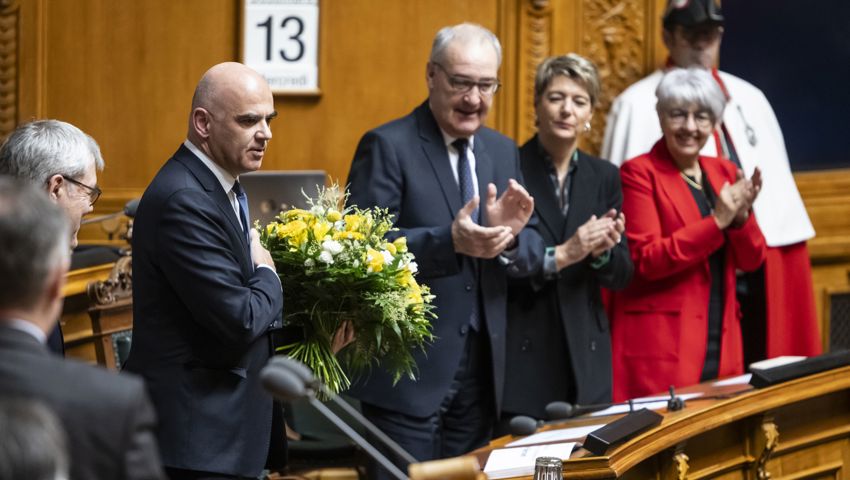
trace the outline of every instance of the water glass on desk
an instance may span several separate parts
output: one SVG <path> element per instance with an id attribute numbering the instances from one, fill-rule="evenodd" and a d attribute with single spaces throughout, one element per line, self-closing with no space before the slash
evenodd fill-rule
<path id="1" fill-rule="evenodd" d="M 533 479 L 536 480 L 563 480 L 562 471 L 562 460 L 556 457 L 537 457 L 535 463 L 535 467 Z"/>

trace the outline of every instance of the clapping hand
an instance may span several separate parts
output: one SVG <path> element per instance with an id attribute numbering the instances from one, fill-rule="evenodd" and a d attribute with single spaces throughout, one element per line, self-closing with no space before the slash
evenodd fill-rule
<path id="1" fill-rule="evenodd" d="M 623 213 L 617 214 L 616 210 L 610 209 L 605 215 L 598 217 L 594 215 L 580 227 L 576 231 L 567 241 L 555 247 L 555 257 L 558 271 L 570 265 L 581 261 L 589 255 L 596 257 L 603 254 L 607 250 L 619 243 L 625 228 L 625 217 Z"/>
<path id="2" fill-rule="evenodd" d="M 739 169 L 737 175 L 738 179 L 734 184 L 724 183 L 718 196 L 714 212 L 715 219 L 719 228 L 724 229 L 730 225 L 738 227 L 744 224 L 749 217 L 752 205 L 762 188 L 762 181 L 760 169 L 756 168 L 751 178 L 747 180 Z"/>
<path id="3" fill-rule="evenodd" d="M 512 234 L 516 236 L 528 222 L 534 209 L 534 200 L 524 187 L 514 180 L 509 178 L 507 188 L 497 200 L 497 188 L 491 182 L 488 187 L 486 206 L 486 215 L 489 225 L 510 227 Z"/>
<path id="4" fill-rule="evenodd" d="M 458 212 L 451 226 L 452 239 L 455 252 L 477 258 L 493 258 L 502 253 L 513 240 L 514 236 L 510 226 L 499 225 L 490 227 L 485 227 L 477 224 L 471 219 L 471 215 L 479 205 L 479 197 L 475 196 Z"/>

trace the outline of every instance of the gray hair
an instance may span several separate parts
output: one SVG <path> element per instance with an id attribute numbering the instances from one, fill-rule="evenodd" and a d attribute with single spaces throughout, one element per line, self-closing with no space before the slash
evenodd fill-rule
<path id="1" fill-rule="evenodd" d="M 42 187 L 52 176 L 58 174 L 74 179 L 83 175 L 94 159 L 96 169 L 103 170 L 104 162 L 98 145 L 93 138 L 67 122 L 55 120 L 37 120 L 18 126 L 0 147 L 0 173 L 29 181 Z"/>
<path id="2" fill-rule="evenodd" d="M 556 76 L 563 75 L 579 83 L 587 92 L 590 98 L 591 107 L 595 107 L 601 92 L 601 87 L 597 69 L 593 62 L 574 53 L 565 55 L 549 57 L 538 66 L 535 79 L 535 87 L 534 91 L 535 101 L 537 103 Z"/>
<path id="3" fill-rule="evenodd" d="M 726 98 L 718 83 L 707 70 L 695 66 L 687 69 L 676 68 L 669 71 L 663 77 L 656 90 L 656 96 L 658 100 L 656 108 L 659 113 L 685 105 L 694 105 L 711 113 L 713 122 L 721 119 L 725 108 Z"/>
<path id="4" fill-rule="evenodd" d="M 69 475 L 69 463 L 66 432 L 56 414 L 46 404 L 31 398 L 9 397 L 0 399 L 0 472 L 0 480 L 15 480 L 19 479 L 48 480 L 67 479 Z"/>
<path id="5" fill-rule="evenodd" d="M 494 49 L 497 55 L 498 65 L 501 65 L 502 55 L 501 45 L 497 37 L 489 30 L 480 25 L 472 23 L 462 23 L 457 25 L 445 27 L 438 31 L 434 39 L 429 59 L 430 61 L 439 63 L 443 61 L 445 52 L 449 45 L 454 41 L 470 42 L 475 41 L 482 43 L 489 42 Z"/>
<path id="6" fill-rule="evenodd" d="M 36 304 L 43 292 L 49 271 L 68 259 L 69 251 L 70 227 L 68 218 L 62 209 L 49 199 L 43 190 L 28 182 L 24 182 L 5 176 L 0 176 L 0 309 L 30 307 Z"/>

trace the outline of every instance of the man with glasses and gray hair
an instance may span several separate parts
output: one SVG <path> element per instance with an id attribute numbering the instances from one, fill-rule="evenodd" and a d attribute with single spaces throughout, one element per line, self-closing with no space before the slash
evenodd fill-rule
<path id="1" fill-rule="evenodd" d="M 417 354 L 418 380 L 403 378 L 394 384 L 391 375 L 378 369 L 353 387 L 350 392 L 362 401 L 364 414 L 420 461 L 460 455 L 487 443 L 501 403 L 505 366 L 506 294 L 507 276 L 524 275 L 542 263 L 543 246 L 538 233 L 525 226 L 532 220 L 534 202 L 523 186 L 516 143 L 483 125 L 499 86 L 498 71 L 501 59 L 500 41 L 488 29 L 467 22 L 438 31 L 425 72 L 429 97 L 408 115 L 366 133 L 358 145 L 350 170 L 350 203 L 363 207 L 385 207 L 394 215 L 398 230 L 390 236 L 404 236 L 419 265 L 419 277 L 434 292 L 437 319 L 433 323 L 434 343 Z"/>
<path id="2" fill-rule="evenodd" d="M 158 456 L 155 436 L 156 416 L 141 379 L 127 374 L 120 374 L 49 354 L 45 346 L 47 333 L 52 329 L 63 304 L 62 292 L 69 264 L 69 222 L 66 215 L 35 186 L 0 175 L 0 312 L 0 391 L 3 395 L 42 401 L 58 415 L 68 436 L 71 480 L 112 480 L 116 479 L 161 480 L 164 476 Z M 7 432 L 0 428 L 0 436 Z"/>
<path id="3" fill-rule="evenodd" d="M 99 147 L 93 138 L 69 123 L 57 120 L 36 120 L 17 127 L 0 147 L 0 174 L 9 175 L 17 179 L 30 182 L 45 190 L 51 200 L 64 210 L 71 222 L 70 249 L 78 245 L 77 235 L 84 215 L 90 213 L 102 190 L 97 186 L 97 172 L 105 166 Z M 51 351 L 64 354 L 64 344 L 61 330 L 58 323 L 49 336 L 48 344 Z"/>

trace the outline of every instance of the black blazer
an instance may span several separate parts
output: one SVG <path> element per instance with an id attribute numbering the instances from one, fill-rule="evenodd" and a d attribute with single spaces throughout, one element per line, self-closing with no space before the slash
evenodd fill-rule
<path id="1" fill-rule="evenodd" d="M 415 254 L 419 269 L 418 279 L 429 286 L 436 297 L 435 341 L 423 352 L 416 352 L 419 380 L 402 379 L 394 387 L 390 375 L 378 368 L 350 390 L 351 394 L 372 405 L 414 416 L 424 417 L 435 413 L 449 390 L 463 351 L 473 302 L 480 294 L 482 308 L 481 315 L 486 324 L 491 345 L 496 408 L 500 403 L 505 369 L 505 306 L 508 275 L 527 275 L 540 264 L 541 242 L 533 221 L 520 233 L 517 259 L 506 268 L 497 259 L 477 260 L 454 252 L 450 226 L 456 214 L 463 206 L 458 185 L 453 175 L 442 135 L 426 101 L 410 114 L 366 133 L 358 145 L 349 174 L 350 195 L 349 203 L 364 207 L 377 206 L 388 209 L 396 217 L 397 234 L 407 236 L 409 249 Z M 483 195 L 489 183 L 494 183 L 500 193 L 506 189 L 509 178 L 522 182 L 517 148 L 513 140 L 483 126 L 474 136 L 474 151 L 479 190 Z M 481 208 L 481 224 L 488 222 Z M 475 264 L 480 270 L 480 279 L 475 274 Z"/>
<path id="2" fill-rule="evenodd" d="M 183 145 L 155 176 L 141 199 L 134 222 L 133 253 L 133 278 L 134 322 L 132 347 L 124 369 L 143 375 L 160 419 L 159 440 L 164 464 L 169 467 L 251 477 L 259 475 L 266 462 L 271 435 L 283 439 L 283 431 L 272 432 L 273 400 L 259 384 L 258 373 L 271 356 L 270 325 L 281 316 L 283 298 L 279 280 L 271 269 L 253 267 L 248 244 L 227 195 L 212 172 Z M 273 460 L 283 461 L 283 451 L 275 451 Z"/>
<path id="3" fill-rule="evenodd" d="M 67 434 L 71 466 L 71 480 L 165 479 L 158 456 L 154 431 L 156 422 L 154 411 L 140 378 L 131 375 L 119 374 L 56 356 L 29 334 L 3 325 L 0 319 L 0 395 L 18 396 L 40 400 L 52 408 L 61 420 Z"/>
<path id="4" fill-rule="evenodd" d="M 621 289 L 629 283 L 633 270 L 624 234 L 623 240 L 612 249 L 610 262 L 599 270 L 590 267 L 591 257 L 561 270 L 556 280 L 546 281 L 539 275 L 523 281 L 511 280 L 508 298 L 508 335 L 505 410 L 511 413 L 543 418 L 545 405 L 556 400 L 585 404 L 611 401 L 612 385 L 611 346 L 608 321 L 600 297 L 600 288 Z M 535 209 L 540 221 L 540 231 L 546 247 L 564 243 L 594 214 L 601 216 L 614 207 L 619 212 L 623 203 L 618 169 L 610 163 L 580 152 L 571 188 L 568 214 L 565 218 L 561 211 L 536 135 L 520 148 L 521 166 L 528 191 L 535 199 Z M 573 393 L 565 398 L 567 390 Z"/>

